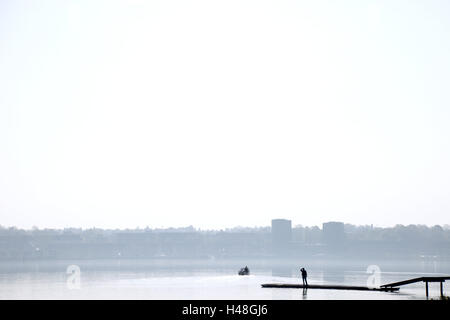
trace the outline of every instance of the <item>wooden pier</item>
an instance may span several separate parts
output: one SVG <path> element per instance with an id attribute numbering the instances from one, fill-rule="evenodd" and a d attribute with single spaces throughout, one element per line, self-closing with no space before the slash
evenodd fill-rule
<path id="1" fill-rule="evenodd" d="M 431 282 L 440 282 L 440 293 L 442 298 L 444 296 L 443 289 L 443 284 L 446 280 L 450 280 L 450 277 L 418 277 L 420 278 L 415 278 L 403 281 L 391 283 L 380 286 L 380 288 L 393 288 L 398 287 L 409 284 L 419 282 L 425 282 L 425 286 L 426 294 L 427 298 L 429 295 L 429 288 L 428 283 Z"/>
<path id="2" fill-rule="evenodd" d="M 443 289 L 443 284 L 446 280 L 450 280 L 449 275 L 444 277 L 421 277 L 382 285 L 378 288 L 371 288 L 363 286 L 332 285 L 305 285 L 299 284 L 277 283 L 261 284 L 262 288 L 283 288 L 306 289 L 322 289 L 345 290 L 375 291 L 396 292 L 400 290 L 400 286 L 418 282 L 425 282 L 426 295 L 428 298 L 429 294 L 428 283 L 433 282 L 440 282 L 440 292 L 441 296 L 444 296 Z"/>
<path id="3" fill-rule="evenodd" d="M 275 283 L 272 284 L 261 284 L 262 288 L 290 288 L 301 289 L 299 288 L 306 289 L 321 289 L 344 290 L 348 290 L 371 291 L 378 291 L 391 292 L 395 292 L 400 289 L 396 287 L 378 288 L 371 288 L 363 286 L 358 286 L 336 285 L 311 285 L 293 284 Z"/>

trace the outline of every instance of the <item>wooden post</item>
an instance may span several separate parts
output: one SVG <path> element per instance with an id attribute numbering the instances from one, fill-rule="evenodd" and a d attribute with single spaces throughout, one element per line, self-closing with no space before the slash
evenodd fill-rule
<path id="1" fill-rule="evenodd" d="M 427 299 L 429 295 L 428 285 L 428 281 L 426 281 L 426 295 Z"/>
<path id="2" fill-rule="evenodd" d="M 441 297 L 445 296 L 443 294 L 443 281 L 441 281 L 440 284 L 440 291 Z"/>

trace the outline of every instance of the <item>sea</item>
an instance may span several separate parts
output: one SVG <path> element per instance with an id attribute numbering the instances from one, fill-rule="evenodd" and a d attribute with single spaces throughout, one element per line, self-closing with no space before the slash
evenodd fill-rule
<path id="1" fill-rule="evenodd" d="M 357 300 L 426 299 L 424 283 L 417 283 L 404 286 L 397 292 L 359 291 L 319 289 L 308 289 L 262 288 L 261 284 L 272 283 L 301 283 L 300 268 L 303 267 L 308 271 L 308 284 L 334 284 L 338 285 L 373 286 L 425 276 L 437 276 L 450 275 L 450 260 L 444 260 L 434 256 L 400 260 L 390 259 L 381 260 L 359 259 L 285 259 L 281 260 L 265 259 L 169 259 L 165 258 L 151 259 L 77 260 L 29 261 L 0 261 L 0 299 L 35 299 L 39 300 L 54 299 L 62 300 L 79 299 L 121 299 L 214 300 L 218 299 L 251 300 Z M 429 283 L 429 299 L 439 299 L 440 295 L 439 283 Z M 239 269 L 245 266 L 250 269 L 250 275 L 238 276 Z M 444 295 L 450 295 L 450 286 L 444 283 Z"/>

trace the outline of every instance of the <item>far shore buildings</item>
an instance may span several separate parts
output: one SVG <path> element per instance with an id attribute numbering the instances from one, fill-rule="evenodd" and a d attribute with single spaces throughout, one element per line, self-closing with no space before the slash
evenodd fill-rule
<path id="1" fill-rule="evenodd" d="M 369 258 L 378 257 L 389 259 L 401 257 L 413 257 L 417 259 L 426 259 L 430 257 L 450 259 L 450 230 L 437 226 L 431 227 L 411 225 L 388 228 L 374 228 L 370 226 L 355 226 L 336 221 L 326 222 L 321 226 L 293 226 L 290 219 L 273 219 L 270 226 L 250 228 L 240 227 L 222 230 L 197 230 L 191 227 L 185 228 L 118 230 L 89 229 L 85 230 L 66 229 L 62 230 L 42 229 L 23 230 L 14 228 L 0 228 L 0 261 L 91 259 L 206 259 L 210 260 L 221 259 L 268 259 L 292 261 L 303 263 L 307 259 L 365 257 Z"/>
<path id="2" fill-rule="evenodd" d="M 323 223 L 322 230 L 317 229 L 318 238 L 312 240 L 315 241 L 306 241 L 305 237 L 301 235 L 299 240 L 298 230 L 296 228 L 292 228 L 292 224 L 291 220 L 285 219 L 273 219 L 271 225 L 271 234 L 272 246 L 271 248 L 272 256 L 277 257 L 292 256 L 301 256 L 315 252 L 332 253 L 343 250 L 345 246 L 346 237 L 343 222 L 332 221 Z"/>

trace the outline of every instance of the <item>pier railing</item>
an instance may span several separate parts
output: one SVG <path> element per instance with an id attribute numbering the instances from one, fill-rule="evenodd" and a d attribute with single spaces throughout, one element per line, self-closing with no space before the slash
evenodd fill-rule
<path id="1" fill-rule="evenodd" d="M 431 282 L 440 282 L 440 292 L 441 296 L 444 296 L 443 291 L 443 284 L 446 280 L 450 280 L 450 277 L 438 277 L 434 276 L 436 277 L 421 277 L 392 283 L 384 284 L 386 285 L 381 285 L 380 288 L 393 288 L 397 287 L 418 282 L 425 282 L 426 295 L 428 298 L 429 294 L 429 290 L 428 283 Z"/>

